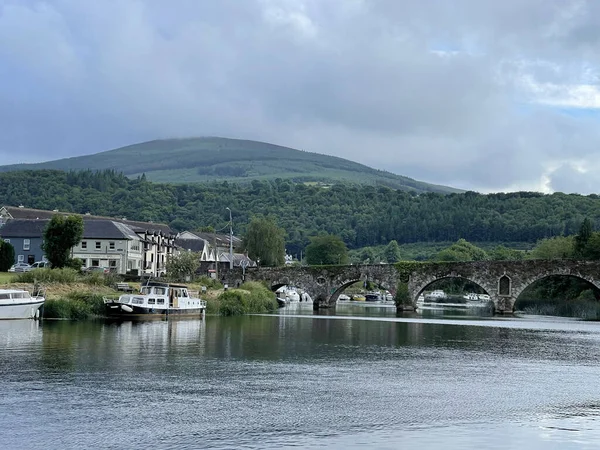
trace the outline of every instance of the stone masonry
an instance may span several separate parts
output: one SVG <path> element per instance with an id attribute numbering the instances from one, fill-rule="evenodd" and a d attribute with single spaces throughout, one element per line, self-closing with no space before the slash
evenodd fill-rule
<path id="1" fill-rule="evenodd" d="M 408 284 L 409 292 L 414 304 L 422 292 L 435 281 L 448 278 L 462 278 L 475 283 L 485 290 L 493 302 L 497 313 L 513 313 L 515 301 L 525 288 L 536 281 L 552 275 L 569 275 L 585 280 L 600 289 L 600 261 L 550 260 L 527 260 L 525 261 L 487 261 L 448 263 L 425 263 L 410 273 Z M 313 299 L 315 309 L 334 307 L 340 293 L 348 286 L 358 281 L 370 281 L 384 289 L 395 291 L 400 279 L 399 273 L 393 264 L 377 265 L 323 266 L 268 268 L 253 268 L 246 270 L 245 281 L 267 281 L 273 291 L 284 285 L 292 285 L 307 291 Z M 223 280 L 233 287 L 242 284 L 242 271 L 238 269 L 222 271 Z"/>

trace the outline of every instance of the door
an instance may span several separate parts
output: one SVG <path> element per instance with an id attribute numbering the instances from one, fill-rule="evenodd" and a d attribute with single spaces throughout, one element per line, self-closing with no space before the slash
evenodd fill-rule
<path id="1" fill-rule="evenodd" d="M 35 263 L 35 255 L 28 255 L 27 258 L 27 262 L 30 266 L 31 265 Z"/>

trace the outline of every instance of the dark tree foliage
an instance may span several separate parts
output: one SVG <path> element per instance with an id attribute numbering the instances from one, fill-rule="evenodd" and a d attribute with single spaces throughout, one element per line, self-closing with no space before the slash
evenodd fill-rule
<path id="1" fill-rule="evenodd" d="M 401 260 L 401 255 L 399 246 L 396 240 L 392 240 L 385 248 L 383 253 L 387 263 L 393 263 L 397 262 Z"/>
<path id="2" fill-rule="evenodd" d="M 229 219 L 222 206 L 230 206 L 241 235 L 245 234 L 245 226 L 253 215 L 276 215 L 279 226 L 286 230 L 286 247 L 291 254 L 299 254 L 309 243 L 308 237 L 323 233 L 339 235 L 349 249 L 385 245 L 394 239 L 400 244 L 419 242 L 455 242 L 461 238 L 474 242 L 535 242 L 544 238 L 577 234 L 585 217 L 589 217 L 594 226 L 600 224 L 600 200 L 597 195 L 586 196 L 557 193 L 551 195 L 529 192 L 500 193 L 484 195 L 472 192 L 445 195 L 433 193 L 419 194 L 371 185 L 338 184 L 327 187 L 299 184 L 288 180 L 254 181 L 247 184 L 220 182 L 205 184 L 162 184 L 148 182 L 143 175 L 133 180 L 113 171 L 94 172 L 90 171 L 72 172 L 43 170 L 0 173 L 0 205 L 23 205 L 27 207 L 119 217 L 172 224 L 178 230 L 211 226 L 218 230 L 226 226 Z"/>
<path id="3" fill-rule="evenodd" d="M 593 225 L 591 220 L 587 216 L 583 221 L 581 225 L 577 234 L 574 239 L 574 249 L 575 255 L 580 256 L 584 253 L 586 247 L 592 235 L 593 231 Z"/>
<path id="4" fill-rule="evenodd" d="M 284 264 L 285 256 L 285 231 L 277 225 L 275 218 L 271 216 L 269 217 L 253 217 L 248 226 L 247 231 L 244 237 L 244 247 L 248 252 L 248 256 L 254 260 L 260 260 L 261 266 L 280 266 Z"/>
<path id="5" fill-rule="evenodd" d="M 321 235 L 321 236 L 310 237 L 310 243 L 306 249 L 306 260 L 309 265 L 329 265 L 346 264 L 348 261 L 348 252 L 346 246 L 339 236 L 331 235 Z"/>
<path id="6" fill-rule="evenodd" d="M 4 241 L 4 240 L 0 239 L 0 272 L 6 272 L 14 264 L 14 260 L 15 254 L 14 248 L 11 244 Z"/>
<path id="7" fill-rule="evenodd" d="M 83 235 L 84 225 L 82 217 L 73 215 L 69 216 L 58 215 L 54 215 L 44 230 L 44 240 L 42 247 L 50 263 L 53 268 L 63 268 L 69 264 L 71 248 L 80 242 Z"/>

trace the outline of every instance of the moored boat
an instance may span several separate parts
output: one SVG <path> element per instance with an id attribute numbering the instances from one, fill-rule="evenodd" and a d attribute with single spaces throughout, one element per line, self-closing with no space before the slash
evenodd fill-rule
<path id="1" fill-rule="evenodd" d="M 160 282 L 148 282 L 141 287 L 139 293 L 127 294 L 122 295 L 117 299 L 104 299 L 106 314 L 111 317 L 121 317 L 125 318 L 146 317 L 148 318 L 175 315 L 196 316 L 203 317 L 206 309 L 206 301 L 195 297 L 190 296 L 188 289 L 185 285 Z"/>
<path id="2" fill-rule="evenodd" d="M 40 295 L 31 295 L 27 290 L 9 289 L 0 289 L 0 319 L 30 319 L 39 317 L 39 309 L 44 304 L 45 300 L 44 296 Z"/>

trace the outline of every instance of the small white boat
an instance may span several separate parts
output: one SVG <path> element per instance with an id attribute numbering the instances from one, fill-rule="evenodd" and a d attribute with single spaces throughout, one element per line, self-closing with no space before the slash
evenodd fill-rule
<path id="1" fill-rule="evenodd" d="M 478 301 L 479 299 L 479 298 L 478 294 L 474 293 L 468 293 L 462 297 L 468 301 Z"/>
<path id="2" fill-rule="evenodd" d="M 0 319 L 31 319 L 39 317 L 39 308 L 44 304 L 45 300 L 44 296 L 37 295 L 33 297 L 28 291 L 13 289 L 0 289 Z"/>
<path id="3" fill-rule="evenodd" d="M 105 310 L 108 316 L 115 317 L 132 318 L 139 317 L 152 318 L 153 316 L 164 317 L 171 315 L 177 315 L 196 316 L 203 317 L 206 309 L 206 301 L 190 296 L 187 287 L 183 285 L 158 282 L 148 282 L 141 287 L 139 293 L 121 295 L 117 300 L 104 298 Z"/>
<path id="4" fill-rule="evenodd" d="M 431 292 L 424 295 L 426 301 L 427 300 L 441 300 L 446 298 L 447 297 L 446 293 L 442 290 L 435 290 Z"/>
<path id="5" fill-rule="evenodd" d="M 491 299 L 489 295 L 487 294 L 479 294 L 478 297 L 479 300 L 482 301 L 490 301 Z"/>
<path id="6" fill-rule="evenodd" d="M 279 303 L 291 303 L 298 302 L 302 299 L 295 287 L 283 286 L 276 290 L 276 295 Z"/>

